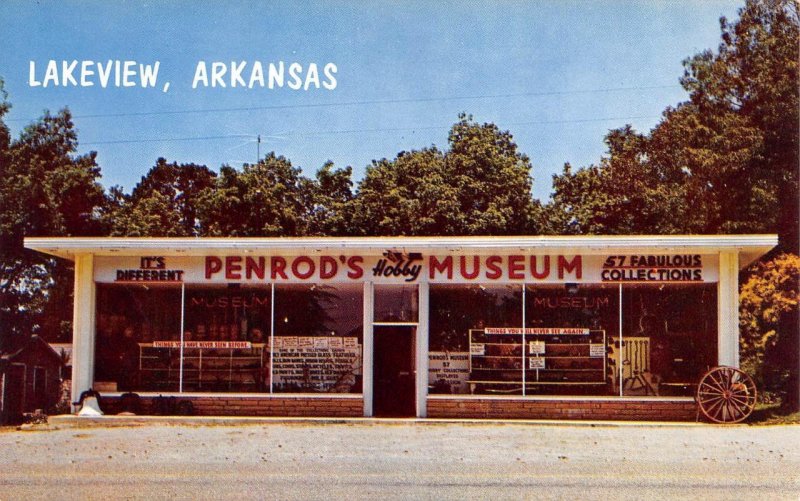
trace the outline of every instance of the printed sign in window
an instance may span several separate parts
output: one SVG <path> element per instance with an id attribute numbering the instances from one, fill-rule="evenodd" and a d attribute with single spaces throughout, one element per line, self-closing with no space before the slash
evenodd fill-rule
<path id="1" fill-rule="evenodd" d="M 590 357 L 604 357 L 606 353 L 605 345 L 601 344 L 590 344 Z"/>
<path id="2" fill-rule="evenodd" d="M 545 369 L 545 358 L 543 357 L 535 357 L 527 359 L 529 360 L 529 369 Z"/>
<path id="3" fill-rule="evenodd" d="M 546 345 L 544 341 L 529 341 L 529 354 L 533 354 L 540 355 L 544 354 L 546 349 Z"/>

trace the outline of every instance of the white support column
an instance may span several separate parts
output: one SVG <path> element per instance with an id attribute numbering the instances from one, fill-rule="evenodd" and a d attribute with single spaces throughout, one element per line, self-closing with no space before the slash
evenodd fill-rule
<path id="1" fill-rule="evenodd" d="M 415 365 L 416 377 L 416 416 L 420 418 L 425 418 L 427 414 L 428 372 L 429 306 L 429 284 L 426 282 L 421 282 L 418 287 L 419 300 L 418 305 L 418 326 L 416 334 L 416 347 L 415 351 L 416 359 Z"/>
<path id="2" fill-rule="evenodd" d="M 364 416 L 370 418 L 373 414 L 373 352 L 374 348 L 373 339 L 373 331 L 374 287 L 372 282 L 365 282 L 363 288 L 363 325 L 362 384 Z"/>
<path id="3" fill-rule="evenodd" d="M 91 388 L 93 383 L 95 356 L 95 313 L 96 289 L 93 277 L 93 254 L 76 256 L 74 266 L 74 293 L 73 326 L 72 374 L 71 399 L 76 402 L 82 392 Z"/>
<path id="4" fill-rule="evenodd" d="M 737 252 L 721 252 L 719 262 L 718 303 L 718 364 L 735 367 L 739 367 L 739 306 L 738 277 L 739 269 Z"/>

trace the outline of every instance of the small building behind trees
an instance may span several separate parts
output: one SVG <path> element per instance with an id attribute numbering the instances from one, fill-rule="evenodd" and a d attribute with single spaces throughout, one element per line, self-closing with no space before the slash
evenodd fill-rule
<path id="1" fill-rule="evenodd" d="M 23 415 L 40 409 L 46 412 L 57 404 L 60 395 L 62 358 L 50 345 L 37 335 L 32 335 L 27 342 L 14 351 L 0 355 L 0 424 L 16 424 L 22 421 Z"/>

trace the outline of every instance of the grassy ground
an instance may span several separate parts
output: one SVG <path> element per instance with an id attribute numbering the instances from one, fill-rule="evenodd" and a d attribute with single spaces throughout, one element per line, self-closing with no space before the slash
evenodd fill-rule
<path id="1" fill-rule="evenodd" d="M 784 409 L 781 408 L 780 404 L 775 403 L 773 404 L 758 404 L 747 422 L 751 424 L 764 425 L 799 424 L 800 424 L 800 412 L 789 413 Z"/>

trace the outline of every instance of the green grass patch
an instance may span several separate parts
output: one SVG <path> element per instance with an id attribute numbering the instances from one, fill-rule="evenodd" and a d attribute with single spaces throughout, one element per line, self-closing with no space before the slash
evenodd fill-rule
<path id="1" fill-rule="evenodd" d="M 800 412 L 796 412 L 790 413 L 778 403 L 763 404 L 759 403 L 756 407 L 747 422 L 751 424 L 762 425 L 773 425 L 800 424 Z"/>

